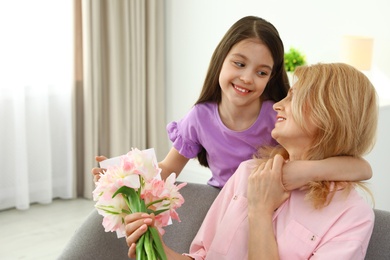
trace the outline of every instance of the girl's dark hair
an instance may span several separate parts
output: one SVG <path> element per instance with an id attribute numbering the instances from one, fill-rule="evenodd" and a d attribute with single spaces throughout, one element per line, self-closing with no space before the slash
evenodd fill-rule
<path id="1" fill-rule="evenodd" d="M 260 40 L 270 50 L 274 63 L 270 79 L 260 98 L 262 100 L 270 100 L 277 102 L 285 97 L 290 87 L 286 71 L 284 65 L 284 48 L 283 43 L 276 28 L 269 22 L 261 18 L 253 16 L 246 16 L 237 21 L 226 33 L 216 48 L 212 56 L 202 89 L 199 98 L 194 105 L 206 102 L 215 102 L 219 104 L 221 100 L 221 89 L 219 83 L 219 75 L 224 61 L 227 55 L 233 46 L 245 39 L 255 38 Z M 201 165 L 208 167 L 205 148 L 203 148 L 197 157 Z"/>

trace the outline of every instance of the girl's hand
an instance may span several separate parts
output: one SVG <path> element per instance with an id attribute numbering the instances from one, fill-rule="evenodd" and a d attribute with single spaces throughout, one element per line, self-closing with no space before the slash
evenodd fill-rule
<path id="1" fill-rule="evenodd" d="M 273 159 L 269 159 L 266 163 L 264 163 L 257 169 L 250 174 L 248 181 L 248 204 L 249 212 L 253 212 L 255 214 L 262 214 L 267 213 L 271 214 L 290 196 L 290 192 L 286 191 L 281 183 L 282 172 L 282 168 L 284 163 L 284 158 L 280 155 L 276 155 Z"/>
<path id="2" fill-rule="evenodd" d="M 92 168 L 91 172 L 92 176 L 93 174 L 94 182 L 97 182 L 98 181 L 100 177 L 100 173 L 102 173 L 107 169 L 97 167 L 93 167 L 95 168 Z M 98 163 L 107 159 L 107 157 L 103 156 L 96 156 L 95 159 Z"/>
<path id="3" fill-rule="evenodd" d="M 282 179 L 281 177 L 282 184 L 286 190 L 290 191 L 296 189 L 305 189 L 307 184 L 311 181 L 310 176 L 307 172 L 312 172 L 314 171 L 310 170 L 311 165 L 311 161 L 301 161 L 298 160 L 294 161 L 290 161 L 284 164 L 283 168 L 282 169 Z"/>
<path id="4" fill-rule="evenodd" d="M 133 214 L 126 215 L 125 220 L 126 242 L 129 247 L 128 253 L 128 257 L 131 258 L 135 258 L 136 256 L 136 243 L 143 234 L 147 231 L 148 227 L 149 226 L 153 226 L 154 222 L 154 214 L 140 213 L 133 213 Z"/>

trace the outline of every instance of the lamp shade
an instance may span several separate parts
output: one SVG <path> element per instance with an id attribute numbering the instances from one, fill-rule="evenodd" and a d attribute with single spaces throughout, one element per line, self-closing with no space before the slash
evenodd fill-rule
<path id="1" fill-rule="evenodd" d="M 346 35 L 347 36 L 343 36 L 342 45 L 341 55 L 342 61 L 346 63 L 351 65 L 360 70 L 367 70 L 367 71 L 371 69 L 372 60 L 373 46 L 373 38 L 370 37 Z"/>

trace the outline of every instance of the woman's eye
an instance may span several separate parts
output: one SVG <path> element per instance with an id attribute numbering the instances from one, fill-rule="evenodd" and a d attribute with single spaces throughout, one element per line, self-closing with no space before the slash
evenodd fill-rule
<path id="1" fill-rule="evenodd" d="M 292 90 L 288 92 L 286 99 L 291 101 L 293 97 L 293 91 Z"/>

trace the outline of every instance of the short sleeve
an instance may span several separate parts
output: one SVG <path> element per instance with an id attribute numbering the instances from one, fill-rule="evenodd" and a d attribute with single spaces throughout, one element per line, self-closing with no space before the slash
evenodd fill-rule
<path id="1" fill-rule="evenodd" d="M 168 124 L 166 128 L 169 138 L 172 142 L 174 147 L 180 154 L 189 159 L 195 158 L 200 151 L 202 147 L 199 143 L 197 137 L 197 131 L 195 127 L 191 125 L 188 121 L 188 116 L 178 122 L 174 121 Z"/>

